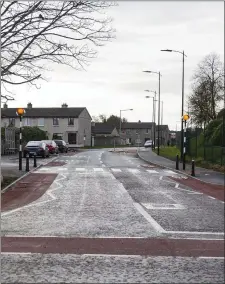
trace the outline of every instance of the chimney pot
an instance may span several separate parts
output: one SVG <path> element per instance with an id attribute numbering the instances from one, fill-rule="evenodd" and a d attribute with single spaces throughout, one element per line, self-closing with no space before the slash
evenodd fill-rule
<path id="1" fill-rule="evenodd" d="M 27 106 L 28 109 L 32 109 L 32 103 L 28 103 Z"/>

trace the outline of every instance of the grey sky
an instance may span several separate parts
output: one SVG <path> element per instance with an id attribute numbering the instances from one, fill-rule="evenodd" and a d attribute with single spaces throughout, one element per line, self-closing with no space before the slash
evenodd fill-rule
<path id="1" fill-rule="evenodd" d="M 55 65 L 53 72 L 47 74 L 50 82 L 42 82 L 40 90 L 26 86 L 20 86 L 13 89 L 16 94 L 15 101 L 9 103 L 9 107 L 25 106 L 30 100 L 34 107 L 53 107 L 60 106 L 64 102 L 73 107 L 86 106 L 92 116 L 103 113 L 107 115 L 114 114 L 119 115 L 119 109 L 133 108 L 135 111 L 123 113 L 129 121 L 150 121 L 152 116 L 152 100 L 146 99 L 144 89 L 156 90 L 158 93 L 158 75 L 142 73 L 142 70 L 148 69 L 154 71 L 161 71 L 162 75 L 161 84 L 161 97 L 164 102 L 163 123 L 169 125 L 170 129 L 175 129 L 176 121 L 180 121 L 181 111 L 181 85 L 182 55 L 175 53 L 160 52 L 160 49 L 167 49 L 184 50 L 188 57 L 185 62 L 185 97 L 190 91 L 190 80 L 194 70 L 201 59 L 211 52 L 217 52 L 223 61 L 224 55 L 224 3 L 214 1 L 202 2 L 192 1 L 188 2 L 134 1 L 119 1 L 117 7 L 110 8 L 106 14 L 114 18 L 113 26 L 117 29 L 116 39 L 107 43 L 105 47 L 99 48 L 98 58 L 92 61 L 86 71 L 80 72 L 65 66 Z"/>

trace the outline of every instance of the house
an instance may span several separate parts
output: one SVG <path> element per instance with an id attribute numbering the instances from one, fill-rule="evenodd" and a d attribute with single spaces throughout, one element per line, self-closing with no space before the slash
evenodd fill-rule
<path id="1" fill-rule="evenodd" d="M 118 131 L 115 126 L 105 123 L 98 123 L 92 122 L 92 146 L 109 146 L 118 145 L 119 143 L 119 135 Z"/>
<path id="2" fill-rule="evenodd" d="M 37 126 L 41 129 L 47 133 L 48 139 L 62 139 L 70 144 L 82 145 L 89 146 L 91 145 L 91 117 L 89 113 L 85 107 L 75 108 L 77 107 L 69 107 L 65 104 L 58 108 L 50 107 L 52 108 L 34 108 L 30 102 L 25 109 L 25 114 L 22 121 L 23 126 Z M 6 103 L 1 110 L 1 126 L 6 127 L 11 126 L 19 128 L 19 118 L 16 113 L 16 108 L 8 108 Z"/>
<path id="3" fill-rule="evenodd" d="M 170 133 L 168 125 L 158 125 L 160 126 L 156 126 L 156 147 L 158 143 L 158 136 L 159 138 L 159 145 L 161 145 L 166 146 L 168 142 L 169 140 L 170 142 Z M 159 134 L 158 132 L 159 130 Z"/>
<path id="4" fill-rule="evenodd" d="M 144 145 L 147 140 L 153 140 L 154 142 L 154 129 L 155 123 L 149 122 L 144 122 L 138 121 L 140 122 L 130 122 L 122 123 L 121 128 L 121 144 L 137 145 L 142 146 Z"/>

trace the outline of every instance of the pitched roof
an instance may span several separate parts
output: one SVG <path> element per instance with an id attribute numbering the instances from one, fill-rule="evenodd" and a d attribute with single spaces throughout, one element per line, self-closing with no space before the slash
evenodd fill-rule
<path id="1" fill-rule="evenodd" d="M 96 125 L 92 126 L 92 133 L 95 134 L 111 134 L 114 129 L 115 129 L 115 126 L 105 123 L 96 123 L 94 124 Z"/>
<path id="2" fill-rule="evenodd" d="M 85 108 L 85 107 L 80 108 L 72 107 L 69 107 L 65 108 L 30 108 L 32 109 L 25 108 L 26 113 L 25 113 L 24 117 L 30 117 L 49 118 L 47 117 L 65 118 L 69 117 L 78 118 L 81 113 Z M 16 114 L 16 108 L 1 108 L 1 117 L 10 117 L 8 118 L 18 117 Z"/>
<path id="3" fill-rule="evenodd" d="M 153 123 L 151 122 L 125 122 L 127 123 L 122 123 L 121 128 L 124 129 L 151 129 L 153 125 Z"/>

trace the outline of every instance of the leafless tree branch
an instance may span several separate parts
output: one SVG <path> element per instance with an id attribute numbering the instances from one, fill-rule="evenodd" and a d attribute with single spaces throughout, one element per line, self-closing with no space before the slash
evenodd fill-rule
<path id="1" fill-rule="evenodd" d="M 112 19 L 106 17 L 103 11 L 116 4 L 114 2 L 95 0 L 76 0 L 72 1 L 58 1 L 54 2 L 48 1 L 2 1 L 1 6 L 1 53 L 2 57 L 1 68 L 2 81 L 6 84 L 18 85 L 27 83 L 34 84 L 38 79 L 43 78 L 42 74 L 47 68 L 46 62 L 51 62 L 66 65 L 78 70 L 83 69 L 97 54 L 96 47 L 104 45 L 108 41 L 114 38 L 114 31 L 111 26 Z"/>

